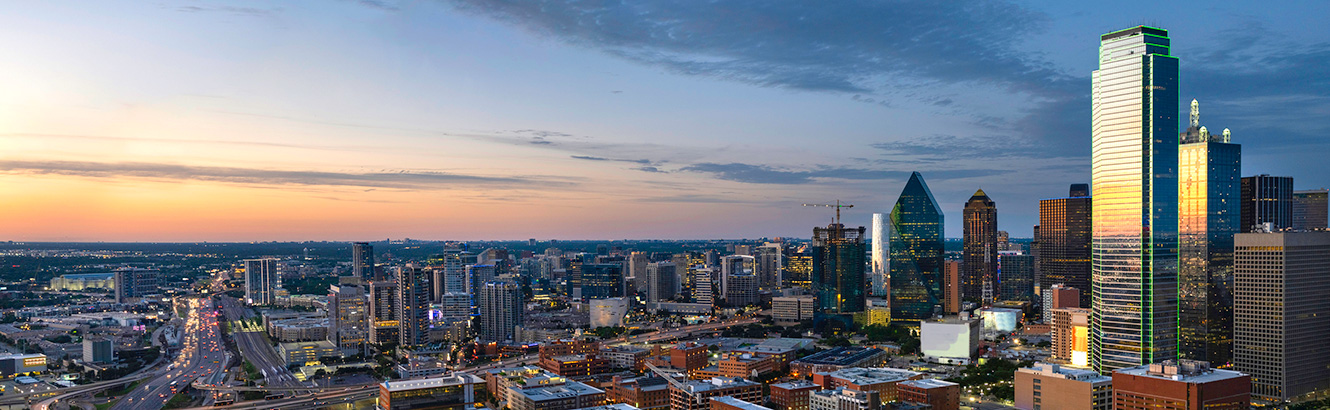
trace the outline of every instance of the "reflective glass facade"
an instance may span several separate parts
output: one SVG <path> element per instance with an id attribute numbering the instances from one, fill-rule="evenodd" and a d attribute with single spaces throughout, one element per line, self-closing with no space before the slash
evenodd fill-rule
<path id="1" fill-rule="evenodd" d="M 1233 235 L 1240 232 L 1241 145 L 1211 140 L 1198 140 L 1180 145 L 1179 154 L 1179 354 L 1180 358 L 1209 361 L 1214 367 L 1231 364 L 1233 307 Z M 1184 142 L 1192 140 L 1184 135 Z"/>
<path id="2" fill-rule="evenodd" d="M 911 176 L 894 207 L 891 213 L 890 250 L 890 304 L 892 321 L 916 321 L 926 319 L 933 315 L 935 307 L 942 303 L 942 272 L 944 268 L 944 215 L 920 174 L 916 171 Z"/>
<path id="3" fill-rule="evenodd" d="M 840 224 L 832 224 L 825 228 L 815 228 L 810 248 L 812 255 L 812 285 L 817 301 L 818 313 L 833 314 L 843 314 L 864 312 L 866 303 L 865 258 L 867 251 L 865 241 L 866 227 L 847 228 Z"/>
<path id="4" fill-rule="evenodd" d="M 1092 189 L 1094 196 L 1092 223 L 1092 284 L 1091 363 L 1097 371 L 1106 373 L 1116 369 L 1153 363 L 1175 358 L 1177 340 L 1177 212 L 1178 106 L 1178 60 L 1170 54 L 1170 41 L 1165 30 L 1141 26 L 1102 35 L 1098 68 L 1092 76 Z"/>
<path id="5" fill-rule="evenodd" d="M 963 238 L 962 295 L 965 300 L 987 303 L 991 303 L 995 300 L 998 256 L 997 213 L 995 204 L 982 190 L 978 190 L 967 202 L 963 211 Z"/>
<path id="6" fill-rule="evenodd" d="M 1061 284 L 1086 291 L 1081 292 L 1079 306 L 1087 307 L 1091 305 L 1091 263 L 1092 199 L 1086 189 L 1077 189 L 1088 185 L 1075 183 L 1070 191 L 1070 197 L 1040 200 L 1040 224 L 1038 228 L 1038 262 L 1036 285 L 1042 290 L 1057 284 Z"/>

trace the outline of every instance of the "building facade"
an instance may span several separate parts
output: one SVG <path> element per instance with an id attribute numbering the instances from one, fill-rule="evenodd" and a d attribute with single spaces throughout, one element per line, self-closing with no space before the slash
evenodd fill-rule
<path id="1" fill-rule="evenodd" d="M 1090 370 L 1065 368 L 1056 364 L 1036 363 L 1031 367 L 1018 369 L 1015 375 L 1015 407 L 1025 410 L 1113 410 L 1113 379 Z"/>
<path id="2" fill-rule="evenodd" d="M 524 304 L 520 287 L 514 283 L 503 281 L 492 281 L 485 284 L 481 291 L 479 299 L 480 335 L 482 340 L 491 341 L 514 340 L 514 327 L 524 324 Z"/>
<path id="3" fill-rule="evenodd" d="M 998 272 L 997 213 L 995 204 L 981 189 L 975 192 L 966 203 L 963 210 L 963 235 L 962 296 L 966 300 L 985 303 L 991 303 L 996 300 Z"/>
<path id="4" fill-rule="evenodd" d="M 330 287 L 330 293 L 328 297 L 329 325 L 329 338 L 340 349 L 349 355 L 361 354 L 365 353 L 365 346 L 368 341 L 368 326 L 373 322 L 369 320 L 367 299 L 362 287 L 357 284 L 343 284 Z"/>
<path id="5" fill-rule="evenodd" d="M 129 268 L 121 268 L 114 271 L 114 290 L 116 303 L 125 303 L 132 298 L 142 298 L 160 294 L 159 288 L 160 272 L 155 269 Z"/>
<path id="6" fill-rule="evenodd" d="M 1254 176 L 1243 177 L 1241 181 L 1241 226 L 1242 232 L 1258 232 L 1267 223 L 1274 231 L 1282 230 L 1292 227 L 1293 221 L 1293 177 L 1271 176 L 1267 174 L 1262 174 Z"/>
<path id="7" fill-rule="evenodd" d="M 366 242 L 356 242 L 352 244 L 352 267 L 351 276 L 355 276 L 360 278 L 365 281 L 380 279 L 375 277 L 375 263 L 373 246 Z"/>
<path id="8" fill-rule="evenodd" d="M 998 256 L 998 277 L 997 284 L 1000 288 L 999 295 L 1003 301 L 1013 301 L 1036 302 L 1035 289 L 1034 256 L 1018 251 L 1002 251 Z"/>
<path id="9" fill-rule="evenodd" d="M 245 272 L 245 300 L 247 304 L 264 306 L 273 304 L 276 299 L 276 290 L 279 286 L 280 276 L 277 259 L 267 258 L 265 259 L 253 259 L 241 261 Z"/>
<path id="10" fill-rule="evenodd" d="M 893 321 L 919 321 L 933 316 L 935 307 L 942 303 L 944 252 L 944 215 L 920 173 L 914 171 L 902 192 L 891 213 L 890 250 L 890 302 Z"/>
<path id="11" fill-rule="evenodd" d="M 1160 363 L 1115 370 L 1112 375 L 1113 395 L 1113 409 L 1120 410 L 1245 410 L 1251 407 L 1251 376 L 1239 372 L 1212 368 L 1205 362 L 1185 360 L 1168 360 Z"/>
<path id="12" fill-rule="evenodd" d="M 431 322 L 429 317 L 431 293 L 429 282 L 431 275 L 430 269 L 409 264 L 399 269 L 397 276 L 398 281 L 397 292 L 398 311 L 400 315 L 399 324 L 399 345 L 404 346 L 416 346 L 429 344 L 429 330 Z"/>
<path id="13" fill-rule="evenodd" d="M 1297 230 L 1327 230 L 1328 213 L 1330 213 L 1330 192 L 1325 189 L 1318 189 L 1314 190 L 1298 190 L 1293 193 L 1293 228 Z"/>
<path id="14" fill-rule="evenodd" d="M 647 286 L 647 301 L 656 302 L 672 300 L 680 291 L 679 277 L 676 269 L 676 265 L 672 262 L 654 262 L 647 265 L 645 269 L 645 279 Z"/>
<path id="15" fill-rule="evenodd" d="M 889 297 L 889 272 L 890 256 L 889 249 L 891 225 L 890 220 L 890 214 L 882 213 L 873 213 L 871 231 L 871 254 L 869 271 L 871 276 L 870 295 L 876 297 Z"/>
<path id="16" fill-rule="evenodd" d="M 1092 203 L 1088 184 L 1071 184 L 1068 197 L 1039 200 L 1039 223 L 1035 240 L 1038 251 L 1036 276 L 1035 280 L 1037 288 L 1041 291 L 1054 284 L 1061 284 L 1086 290 L 1081 296 L 1080 306 L 1090 306 L 1091 271 Z"/>
<path id="17" fill-rule="evenodd" d="M 815 228 L 810 248 L 812 253 L 812 274 L 813 290 L 818 302 L 818 314 L 841 316 L 865 311 L 866 290 L 865 271 L 865 257 L 867 252 L 864 235 L 866 231 L 865 227 L 848 228 L 838 223 L 833 223 L 824 228 Z"/>

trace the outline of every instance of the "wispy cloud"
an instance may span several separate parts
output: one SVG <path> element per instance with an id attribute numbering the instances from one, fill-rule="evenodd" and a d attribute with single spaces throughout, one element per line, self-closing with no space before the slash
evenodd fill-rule
<path id="1" fill-rule="evenodd" d="M 442 190 L 480 185 L 491 187 L 513 187 L 540 184 L 572 185 L 571 181 L 536 177 L 496 177 L 468 175 L 426 170 L 386 170 L 360 173 L 350 172 L 272 170 L 264 169 L 181 165 L 157 163 L 129 162 L 111 163 L 70 161 L 34 161 L 0 160 L 0 173 L 30 175 L 56 175 L 92 178 L 131 178 L 174 181 L 200 181 L 243 184 L 379 188 L 422 190 Z"/>
<path id="2" fill-rule="evenodd" d="M 843 167 L 821 166 L 807 170 L 795 170 L 779 168 L 763 165 L 736 163 L 721 164 L 715 163 L 698 163 L 681 168 L 681 171 L 686 171 L 710 174 L 719 179 L 754 184 L 806 184 L 828 179 L 851 180 L 883 180 L 902 179 L 909 176 L 910 171 L 880 170 Z M 1001 174 L 1008 171 L 977 169 L 971 170 L 942 170 L 929 172 L 930 177 L 937 179 L 955 179 L 987 176 Z"/>

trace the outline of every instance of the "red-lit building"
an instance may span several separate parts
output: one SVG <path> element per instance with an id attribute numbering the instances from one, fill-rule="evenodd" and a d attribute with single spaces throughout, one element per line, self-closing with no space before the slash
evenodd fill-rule
<path id="1" fill-rule="evenodd" d="M 959 410 L 960 398 L 960 388 L 959 384 L 936 379 L 922 379 L 899 382 L 896 386 L 898 401 L 931 405 L 931 410 Z"/>
<path id="2" fill-rule="evenodd" d="M 1210 368 L 1207 362 L 1186 360 L 1170 361 L 1117 370 L 1112 375 L 1113 384 L 1114 410 L 1231 410 L 1248 409 L 1250 405 L 1251 379 L 1249 375 L 1234 371 Z"/>

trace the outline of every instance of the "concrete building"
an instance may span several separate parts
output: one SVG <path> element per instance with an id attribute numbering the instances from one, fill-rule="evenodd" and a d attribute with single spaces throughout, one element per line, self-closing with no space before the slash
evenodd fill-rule
<path id="1" fill-rule="evenodd" d="M 608 327 L 623 326 L 624 318 L 629 311 L 628 300 L 622 297 L 613 298 L 595 299 L 590 301 L 590 325 L 593 329 L 599 327 Z"/>
<path id="2" fill-rule="evenodd" d="M 348 355 L 364 354 L 366 345 L 369 340 L 368 333 L 368 326 L 372 323 L 369 319 L 368 310 L 368 302 L 363 288 L 359 283 L 360 278 L 356 276 L 353 283 L 331 286 L 328 298 L 329 323 L 328 337 L 342 352 Z"/>
<path id="3" fill-rule="evenodd" d="M 1053 316 L 1051 326 L 1052 341 L 1051 352 L 1053 358 L 1077 367 L 1088 367 L 1089 321 L 1092 313 L 1090 309 L 1074 308 L 1062 308 L 1052 310 Z"/>
<path id="4" fill-rule="evenodd" d="M 431 287 L 429 283 L 432 274 L 429 269 L 419 266 L 409 264 L 399 269 L 397 275 L 397 297 L 399 318 L 399 345 L 404 347 L 425 345 L 429 343 L 429 333 L 430 320 L 429 316 Z"/>
<path id="5" fill-rule="evenodd" d="M 769 384 L 770 396 L 770 401 L 775 404 L 777 409 L 784 410 L 809 410 L 809 397 L 813 391 L 821 390 L 821 386 L 804 380 L 795 380 L 790 382 Z"/>
<path id="6" fill-rule="evenodd" d="M 1076 288 L 1067 286 L 1059 283 L 1043 288 L 1042 319 L 1047 323 L 1053 319 L 1053 309 L 1064 308 L 1080 308 L 1080 291 Z"/>
<path id="7" fill-rule="evenodd" d="M 1310 232 L 1257 233 L 1235 234 L 1234 315 L 1234 370 L 1251 375 L 1253 399 L 1259 404 L 1274 405 L 1286 402 L 1300 402 L 1330 397 L 1330 316 L 1330 244 L 1330 231 Z"/>
<path id="8" fill-rule="evenodd" d="M 983 328 L 986 332 L 1001 333 L 1009 333 L 1015 331 L 1018 324 L 1023 321 L 1022 311 L 1017 309 L 1003 308 L 998 308 L 994 307 L 981 309 L 977 312 L 983 321 Z"/>
<path id="9" fill-rule="evenodd" d="M 51 279 L 49 287 L 53 291 L 82 291 L 86 289 L 98 289 L 113 290 L 115 287 L 115 273 L 89 273 L 87 274 L 68 274 L 59 276 Z"/>
<path id="10" fill-rule="evenodd" d="M 160 273 L 157 269 L 122 268 L 114 272 L 114 282 L 115 299 L 117 303 L 125 303 L 133 299 L 137 299 L 160 294 Z M 270 304 L 272 299 L 268 299 Z"/>
<path id="11" fill-rule="evenodd" d="M 775 356 L 763 356 L 746 353 L 731 352 L 723 353 L 717 364 L 720 375 L 727 377 L 733 377 L 756 378 L 760 375 L 776 371 L 781 368 L 780 363 Z"/>
<path id="12" fill-rule="evenodd" d="M 810 410 L 876 410 L 881 408 L 882 400 L 878 397 L 876 392 L 868 391 L 860 391 L 843 388 L 832 390 L 823 390 L 812 392 L 809 399 Z"/>
<path id="13" fill-rule="evenodd" d="M 376 409 L 381 410 L 449 409 L 459 409 L 479 404 L 479 392 L 483 386 L 483 380 L 470 374 L 458 373 L 445 377 L 423 379 L 388 381 L 380 384 L 380 393 L 377 403 Z"/>
<path id="14" fill-rule="evenodd" d="M 569 410 L 604 405 L 606 397 L 605 391 L 580 382 L 557 378 L 560 382 L 556 383 L 509 387 L 507 397 L 508 408 L 515 410 Z"/>
<path id="15" fill-rule="evenodd" d="M 929 360 L 943 363 L 958 364 L 968 364 L 976 353 L 982 336 L 982 318 L 971 318 L 967 313 L 963 312 L 960 316 L 949 317 L 920 321 L 921 347 L 922 354 Z"/>
<path id="16" fill-rule="evenodd" d="M 944 313 L 950 315 L 958 314 L 961 310 L 963 298 L 962 297 L 961 268 L 962 262 L 959 260 L 948 260 L 943 263 L 942 291 L 943 305 Z"/>
<path id="17" fill-rule="evenodd" d="M 1325 189 L 1317 189 L 1315 190 L 1298 190 L 1293 192 L 1293 229 L 1298 230 L 1327 230 L 1328 213 L 1330 213 L 1330 192 Z"/>
<path id="18" fill-rule="evenodd" d="M 113 342 L 109 339 L 89 337 L 85 337 L 83 341 L 83 361 L 86 363 L 109 363 L 114 361 L 114 357 Z"/>
<path id="19" fill-rule="evenodd" d="M 276 299 L 276 290 L 279 286 L 280 276 L 277 259 L 267 258 L 263 259 L 251 259 L 242 261 L 242 265 L 245 272 L 244 277 L 245 302 L 250 305 L 257 305 L 262 306 L 273 305 Z"/>
<path id="20" fill-rule="evenodd" d="M 759 277 L 754 273 L 750 271 L 744 272 L 736 272 L 725 276 L 724 291 L 723 298 L 730 307 L 740 307 L 754 305 L 760 303 L 759 292 Z"/>
<path id="21" fill-rule="evenodd" d="M 650 350 L 623 345 L 601 349 L 599 356 L 608 361 L 609 365 L 612 369 L 633 370 L 631 371 L 640 372 L 644 371 L 646 358 L 650 355 Z"/>
<path id="22" fill-rule="evenodd" d="M 1175 361 L 1170 360 L 1159 363 L 1115 370 L 1112 376 L 1114 410 L 1151 410 L 1166 409 L 1189 410 L 1229 410 L 1248 409 L 1251 404 L 1251 376 L 1231 370 L 1213 369 L 1205 362 L 1185 360 Z"/>
<path id="23" fill-rule="evenodd" d="M 1241 178 L 1241 232 L 1257 232 L 1264 224 L 1270 224 L 1273 229 L 1278 231 L 1293 227 L 1293 178 L 1284 176 L 1272 176 L 1267 174 Z"/>
<path id="24" fill-rule="evenodd" d="M 1035 363 L 1032 367 L 1019 369 L 1015 375 L 1015 405 L 1022 410 L 1113 410 L 1112 378 L 1087 369 L 1071 369 L 1054 364 L 1042 363 Z"/>
<path id="25" fill-rule="evenodd" d="M 712 397 L 730 397 L 747 402 L 753 403 L 762 401 L 762 384 L 739 378 L 716 377 L 708 380 L 693 380 L 685 381 L 678 385 L 671 384 L 669 388 L 670 396 L 671 410 L 710 410 Z"/>
<path id="26" fill-rule="evenodd" d="M 668 382 L 663 377 L 647 377 L 625 378 L 618 376 L 614 376 L 611 383 L 608 387 L 607 394 L 608 402 L 627 404 L 643 410 L 666 410 L 670 408 L 670 398 Z"/>
<path id="27" fill-rule="evenodd" d="M 278 352 L 288 365 L 293 364 L 299 364 L 303 365 L 310 362 L 315 362 L 324 357 L 342 357 L 336 348 L 331 342 L 323 341 L 318 341 L 314 342 L 300 342 L 282 343 L 278 345 Z"/>
<path id="28" fill-rule="evenodd" d="M 925 378 L 923 373 L 903 369 L 885 368 L 855 368 L 843 369 L 831 372 L 820 373 L 813 373 L 813 382 L 824 389 L 829 390 L 844 388 L 857 391 L 872 392 L 884 403 L 898 401 L 898 384 L 910 380 L 919 380 Z"/>
<path id="29" fill-rule="evenodd" d="M 772 410 L 771 408 L 726 396 L 727 397 L 712 397 L 710 410 Z"/>
<path id="30" fill-rule="evenodd" d="M 370 343 L 381 344 L 397 342 L 399 338 L 399 323 L 400 317 L 397 300 L 397 285 L 395 281 L 370 281 L 368 288 L 368 313 L 371 323 L 367 325 L 369 333 L 368 335 Z"/>
<path id="31" fill-rule="evenodd" d="M 647 301 L 654 302 L 667 301 L 672 299 L 680 293 L 680 284 L 678 272 L 676 270 L 676 265 L 672 262 L 655 262 L 647 265 L 645 269 L 645 278 L 638 279 L 645 279 L 646 287 Z"/>
<path id="32" fill-rule="evenodd" d="M 789 323 L 798 322 L 809 321 L 813 320 L 816 303 L 815 297 L 811 295 L 804 295 L 800 296 L 780 297 L 772 297 L 772 316 L 774 321 Z"/>
<path id="33" fill-rule="evenodd" d="M 485 284 L 478 296 L 481 340 L 492 341 L 514 340 L 514 328 L 523 324 L 524 318 L 524 306 L 521 289 L 517 284 L 510 282 L 500 282 L 492 281 Z"/>
<path id="34" fill-rule="evenodd" d="M 889 300 L 877 298 L 869 298 L 867 301 L 867 318 L 864 325 L 874 325 L 889 326 L 891 322 L 891 312 Z"/>
<path id="35" fill-rule="evenodd" d="M 269 335 L 274 339 L 280 342 L 296 342 L 330 340 L 330 320 L 326 318 L 316 318 L 302 317 L 298 318 L 269 320 L 266 326 Z"/>
<path id="36" fill-rule="evenodd" d="M 354 242 L 352 245 L 352 259 L 351 276 L 359 277 L 362 281 L 369 281 L 379 279 L 375 277 L 375 263 L 373 246 L 366 242 Z"/>
<path id="37" fill-rule="evenodd" d="M 552 356 L 545 356 L 540 358 L 539 363 L 540 367 L 560 376 L 567 377 L 584 377 L 607 372 L 609 368 L 609 364 L 608 360 L 598 357 L 593 353 L 591 354 L 576 354 Z"/>
<path id="38" fill-rule="evenodd" d="M 852 346 L 853 347 L 839 347 L 817 353 L 795 360 L 790 363 L 791 376 L 798 378 L 805 377 L 819 373 L 828 373 L 847 368 L 864 367 L 873 367 L 883 365 L 890 354 L 880 349 Z"/>
<path id="39" fill-rule="evenodd" d="M 959 410 L 961 389 L 959 384 L 937 379 L 921 379 L 901 382 L 897 384 L 898 400 L 903 402 L 929 405 L 931 410 Z"/>

